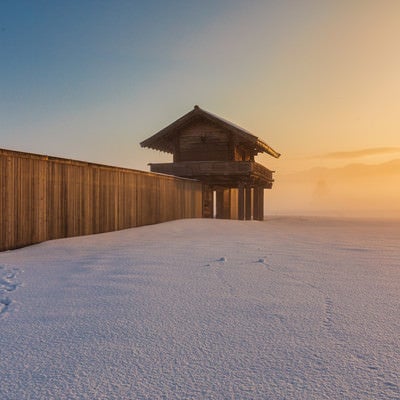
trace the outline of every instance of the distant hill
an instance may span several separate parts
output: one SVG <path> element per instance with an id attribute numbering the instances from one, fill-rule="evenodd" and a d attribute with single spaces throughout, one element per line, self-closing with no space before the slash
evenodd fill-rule
<path id="1" fill-rule="evenodd" d="M 272 190 L 268 195 L 271 209 L 288 211 L 297 210 L 325 212 L 325 211 L 358 212 L 367 212 L 378 213 L 395 211 L 400 213 L 400 159 L 395 159 L 381 164 L 368 164 L 356 163 L 337 168 L 329 168 L 317 167 L 304 171 L 288 174 L 276 175 L 276 181 Z"/>
<path id="2" fill-rule="evenodd" d="M 400 175 L 400 159 L 395 159 L 393 160 L 379 164 L 368 164 L 356 163 L 347 165 L 343 167 L 335 168 L 316 167 L 305 171 L 290 174 L 282 175 L 281 179 L 288 180 L 302 180 L 319 179 L 323 178 L 328 179 L 336 179 L 345 180 L 362 179 L 374 177 L 383 177 L 396 175 Z"/>

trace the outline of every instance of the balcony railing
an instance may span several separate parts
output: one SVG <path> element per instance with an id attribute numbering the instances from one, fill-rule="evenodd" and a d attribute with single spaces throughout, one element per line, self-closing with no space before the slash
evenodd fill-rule
<path id="1" fill-rule="evenodd" d="M 188 161 L 184 162 L 166 163 L 149 164 L 152 172 L 154 172 L 183 177 L 198 179 L 202 177 L 218 177 L 218 176 L 251 178 L 252 177 L 262 179 L 262 180 L 272 182 L 273 178 L 272 176 L 273 172 L 260 164 L 252 161 Z"/>

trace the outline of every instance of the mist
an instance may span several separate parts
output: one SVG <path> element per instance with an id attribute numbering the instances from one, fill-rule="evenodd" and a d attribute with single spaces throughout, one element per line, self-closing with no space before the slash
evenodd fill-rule
<path id="1" fill-rule="evenodd" d="M 350 164 L 340 168 L 316 168 L 290 174 L 275 174 L 275 182 L 273 188 L 266 196 L 266 214 L 294 214 L 354 217 L 400 218 L 400 158 L 385 163 L 372 165 L 368 164 Z"/>

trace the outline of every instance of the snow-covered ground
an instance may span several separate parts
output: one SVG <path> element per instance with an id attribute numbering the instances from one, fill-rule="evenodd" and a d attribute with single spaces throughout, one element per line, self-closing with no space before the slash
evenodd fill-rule
<path id="1" fill-rule="evenodd" d="M 208 220 L 183 220 L 106 234 L 53 241 L 14 251 L 0 253 L 0 399 L 340 399 L 400 399 L 400 222 L 341 220 L 319 218 L 273 217 L 264 222 Z"/>

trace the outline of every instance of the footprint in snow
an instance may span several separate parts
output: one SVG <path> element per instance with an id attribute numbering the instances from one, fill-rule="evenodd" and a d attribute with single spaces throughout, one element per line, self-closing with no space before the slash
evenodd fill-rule
<path id="1" fill-rule="evenodd" d="M 219 264 L 226 262 L 227 260 L 227 258 L 226 257 L 222 257 L 218 259 L 213 262 L 208 263 L 203 266 L 207 267 L 211 267 L 214 262 L 221 263 Z"/>
<path id="2" fill-rule="evenodd" d="M 0 299 L 0 318 L 5 315 L 7 311 L 10 304 L 11 304 L 11 300 L 8 298 L 2 298 L 4 299 Z"/>
<path id="3" fill-rule="evenodd" d="M 15 291 L 21 283 L 16 282 L 16 277 L 20 271 L 18 268 L 14 268 L 11 270 L 6 269 L 4 266 L 0 266 L 0 319 L 6 315 L 12 300 L 4 294 Z"/>
<path id="4" fill-rule="evenodd" d="M 263 265 L 267 268 L 270 268 L 270 265 L 268 263 L 266 258 L 262 257 L 263 258 L 259 258 L 257 262 L 258 263 L 262 264 Z"/>
<path id="5" fill-rule="evenodd" d="M 334 323 L 333 318 L 333 301 L 327 296 L 326 295 L 324 304 L 325 308 L 325 317 L 323 321 L 323 325 L 329 332 L 332 328 Z"/>
<path id="6" fill-rule="evenodd" d="M 4 291 L 10 292 L 16 290 L 16 289 L 18 286 L 18 284 L 12 281 L 15 277 L 15 274 L 13 273 L 10 274 L 7 274 L 6 276 L 2 278 L 0 276 L 0 293 Z"/>

